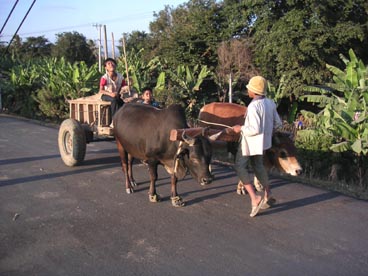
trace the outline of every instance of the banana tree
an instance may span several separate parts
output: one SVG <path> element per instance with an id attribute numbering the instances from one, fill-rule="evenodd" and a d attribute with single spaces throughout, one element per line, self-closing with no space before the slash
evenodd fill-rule
<path id="1" fill-rule="evenodd" d="M 282 99 L 288 97 L 289 95 L 286 89 L 287 87 L 286 88 L 287 83 L 285 79 L 286 77 L 287 76 L 283 75 L 280 80 L 279 85 L 278 87 L 273 86 L 271 82 L 267 82 L 268 86 L 267 91 L 267 96 L 273 100 L 276 104 L 278 107 Z M 291 105 L 289 109 L 287 121 L 289 122 L 287 123 L 292 123 L 295 119 L 298 107 L 298 102 L 296 101 L 292 101 L 290 98 Z"/>
<path id="2" fill-rule="evenodd" d="M 368 155 L 368 112 L 367 108 L 368 100 L 368 67 L 365 66 L 362 61 L 358 59 L 352 50 L 348 50 L 350 59 L 345 58 L 342 54 L 340 57 L 347 67 L 344 71 L 331 65 L 326 66 L 333 75 L 333 82 L 328 84 L 324 87 L 308 87 L 304 90 L 314 93 L 300 97 L 310 102 L 318 103 L 322 110 L 319 114 L 322 125 L 321 130 L 334 136 L 336 141 L 331 145 L 330 149 L 335 152 L 341 152 L 352 151 L 358 156 L 360 173 L 360 181 L 362 181 L 363 173 L 362 169 L 363 156 Z"/>
<path id="3" fill-rule="evenodd" d="M 191 68 L 191 67 L 184 65 L 179 65 L 175 71 L 169 70 L 165 71 L 167 76 L 170 80 L 172 86 L 172 90 L 177 101 L 183 103 L 186 107 L 186 112 L 189 118 L 192 119 L 196 118 L 200 108 L 202 106 L 205 104 L 207 95 L 201 90 L 201 85 L 206 78 L 213 74 L 206 66 L 199 67 L 201 66 L 197 65 Z"/>
<path id="4" fill-rule="evenodd" d="M 76 62 L 72 64 L 66 61 L 63 58 L 59 59 L 54 58 L 52 59 L 45 59 L 43 64 L 39 69 L 42 74 L 41 81 L 43 85 L 32 98 L 39 103 L 39 108 L 42 113 L 48 117 L 55 119 L 63 119 L 67 117 L 69 105 L 66 101 L 69 99 L 75 99 L 97 93 L 98 85 L 98 81 L 100 74 L 98 71 L 97 64 L 95 64 L 90 67 L 83 62 Z"/>
<path id="5" fill-rule="evenodd" d="M 36 90 L 42 86 L 40 79 L 41 74 L 38 65 L 30 61 L 28 61 L 21 63 L 16 60 L 12 60 L 12 66 L 7 70 L 2 71 L 4 76 L 4 80 L 0 82 L 0 88 L 2 91 L 2 96 L 3 106 L 11 112 L 19 114 L 26 117 L 32 117 L 37 111 L 36 105 L 32 98 L 32 96 Z"/>
<path id="6" fill-rule="evenodd" d="M 163 72 L 161 63 L 158 57 L 153 58 L 147 63 L 144 62 L 142 57 L 144 49 L 142 49 L 137 52 L 133 49 L 129 52 L 128 52 L 126 57 L 123 56 L 119 59 L 117 71 L 126 73 L 124 74 L 129 76 L 133 81 L 133 86 L 137 91 L 141 91 L 145 86 L 154 87 L 155 85 L 155 92 L 156 92 L 162 89 L 162 84 L 165 80 L 165 75 Z M 127 60 L 128 72 L 126 72 L 126 68 L 124 67 L 125 61 L 125 57 Z"/>

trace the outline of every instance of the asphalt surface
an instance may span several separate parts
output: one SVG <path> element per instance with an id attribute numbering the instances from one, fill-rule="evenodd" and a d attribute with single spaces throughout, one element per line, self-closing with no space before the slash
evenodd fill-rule
<path id="1" fill-rule="evenodd" d="M 148 198 L 148 173 L 145 165 L 136 163 L 133 169 L 139 185 L 134 194 L 127 195 L 123 186 L 123 177 L 115 144 L 111 142 L 90 143 L 87 147 L 86 160 L 82 166 L 66 168 L 59 155 L 57 141 L 58 130 L 54 127 L 46 126 L 0 114 L 0 275 L 368 275 L 368 202 L 352 198 L 336 193 L 277 178 L 271 178 L 274 195 L 279 202 L 274 208 L 263 211 L 255 218 L 249 218 L 250 204 L 248 196 L 240 196 L 235 193 L 237 180 L 233 170 L 228 166 L 214 164 L 213 169 L 216 180 L 206 187 L 201 187 L 190 176 L 179 182 L 178 191 L 187 203 L 185 207 L 175 208 L 171 206 L 169 176 L 160 166 L 157 190 L 164 200 L 159 203 L 149 203 Z"/>

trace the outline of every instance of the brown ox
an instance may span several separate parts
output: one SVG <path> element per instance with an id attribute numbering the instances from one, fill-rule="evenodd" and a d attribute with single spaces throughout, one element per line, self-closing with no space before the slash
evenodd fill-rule
<path id="1" fill-rule="evenodd" d="M 289 174 L 294 176 L 298 175 L 303 171 L 296 157 L 296 149 L 290 134 L 288 133 L 276 132 L 273 136 L 272 147 L 264 153 L 264 164 L 267 170 L 277 169 L 280 172 Z M 221 130 L 236 125 L 243 125 L 247 107 L 231 103 L 227 103 L 213 102 L 215 103 L 208 104 L 202 107 L 199 114 L 198 123 L 200 127 L 208 127 Z M 230 142 L 228 145 L 228 151 L 232 153 L 235 156 L 237 148 L 238 142 Z M 237 194 L 244 194 L 245 190 L 243 184 L 239 181 L 237 189 Z M 254 176 L 254 185 L 258 191 L 263 190 L 261 183 Z"/>
<path id="2" fill-rule="evenodd" d="M 169 141 L 171 129 L 184 129 L 188 128 L 184 110 L 180 105 L 172 105 L 164 109 L 159 109 L 149 105 L 142 104 L 130 103 L 123 106 L 114 116 L 114 133 L 122 164 L 122 169 L 125 176 L 125 185 L 127 193 L 132 193 L 135 182 L 132 169 L 132 159 L 135 158 L 145 161 L 149 168 L 150 176 L 149 201 L 156 202 L 160 199 L 156 192 L 156 185 L 158 165 L 163 165 L 167 171 L 171 176 L 171 197 L 172 205 L 176 207 L 180 207 L 184 205 L 182 198 L 178 195 L 177 188 L 177 181 L 185 176 L 187 171 L 202 185 L 209 184 L 212 180 L 212 175 L 210 174 L 211 146 L 207 138 L 201 136 L 192 138 L 186 135 L 182 135 L 182 141 Z"/>

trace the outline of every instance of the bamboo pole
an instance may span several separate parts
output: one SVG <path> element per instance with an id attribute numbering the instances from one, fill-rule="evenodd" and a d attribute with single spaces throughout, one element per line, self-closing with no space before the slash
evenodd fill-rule
<path id="1" fill-rule="evenodd" d="M 124 34 L 122 38 L 123 44 L 123 51 L 125 64 L 126 74 L 127 79 L 127 83 L 129 90 L 129 95 L 131 94 L 130 89 L 130 85 L 129 74 L 127 60 L 126 50 L 125 43 L 125 38 Z"/>

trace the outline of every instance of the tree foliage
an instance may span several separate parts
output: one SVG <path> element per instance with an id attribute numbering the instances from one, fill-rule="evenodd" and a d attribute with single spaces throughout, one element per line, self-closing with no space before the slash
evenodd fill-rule
<path id="1" fill-rule="evenodd" d="M 39 80 L 40 78 L 40 72 L 38 64 L 33 61 L 25 61 L 17 64 L 13 62 L 12 67 L 7 71 L 1 72 L 4 74 L 0 85 L 2 101 L 3 106 L 9 111 L 25 117 L 32 117 L 37 111 L 37 107 L 32 97 L 37 89 L 43 87 Z"/>
<path id="2" fill-rule="evenodd" d="M 301 93 L 303 85 L 314 83 L 323 83 L 328 79 L 329 73 L 325 68 L 325 62 L 336 65 L 342 65 L 337 58 L 340 53 L 346 52 L 353 46 L 363 59 L 368 58 L 365 48 L 368 42 L 368 29 L 367 0 L 351 1 L 329 0 L 323 2 L 315 0 L 301 1 L 296 0 L 262 1 L 249 1 L 254 15 L 254 32 L 253 37 L 255 44 L 256 62 L 265 76 L 272 81 L 277 81 L 284 74 L 288 85 L 288 94 L 297 96 Z"/>
<path id="3" fill-rule="evenodd" d="M 165 9 L 155 14 L 156 20 L 150 24 L 150 28 L 155 49 L 156 54 L 165 58 L 170 66 L 178 66 L 179 64 L 191 66 L 199 64 L 206 65 L 210 68 L 215 67 L 217 62 L 216 52 L 217 48 L 217 44 L 222 40 L 219 37 L 221 33 L 218 14 L 219 6 L 214 0 L 193 0 L 179 6 L 175 9 L 166 6 Z"/>
<path id="4" fill-rule="evenodd" d="M 154 48 L 152 42 L 152 36 L 149 34 L 143 31 L 144 32 L 138 31 L 134 31 L 131 33 L 124 33 L 122 38 L 119 41 L 120 45 L 118 47 L 120 53 L 124 53 L 123 48 L 123 37 L 126 44 L 125 46 L 128 52 L 127 54 L 129 58 L 130 55 L 135 56 L 139 51 L 139 59 L 140 59 L 142 63 L 147 63 L 152 59 L 155 57 L 153 50 Z"/>
<path id="5" fill-rule="evenodd" d="M 316 87 L 309 87 L 305 90 L 312 92 L 318 93 L 305 95 L 301 98 L 305 98 L 311 102 L 318 102 L 323 109 L 320 115 L 323 126 L 323 130 L 333 135 L 336 139 L 336 143 L 331 146 L 332 150 L 340 152 L 351 150 L 359 155 L 368 153 L 368 110 L 367 106 L 368 102 L 368 67 L 365 66 L 362 61 L 357 58 L 353 50 L 349 50 L 349 54 L 350 60 L 341 55 L 341 59 L 345 62 L 346 67 L 344 71 L 332 65 L 326 65 L 333 75 L 333 83 L 326 83 L 326 88 Z"/>
<path id="6" fill-rule="evenodd" d="M 87 41 L 84 35 L 77 32 L 66 32 L 62 33 L 56 34 L 57 38 L 55 45 L 52 48 L 52 56 L 59 58 L 64 58 L 71 63 L 83 61 L 90 65 L 96 62 L 96 58 L 94 55 L 93 51 Z"/>
<path id="7" fill-rule="evenodd" d="M 186 107 L 186 113 L 189 119 L 193 120 L 196 118 L 199 111 L 199 108 L 205 104 L 208 96 L 201 88 L 201 85 L 205 79 L 211 75 L 211 73 L 205 65 L 201 67 L 198 65 L 191 67 L 182 65 L 173 70 L 169 70 L 169 69 L 165 71 L 169 79 L 172 86 L 172 94 L 176 101 L 180 103 Z"/>
<path id="8" fill-rule="evenodd" d="M 306 91 L 314 93 L 302 96 L 311 102 L 318 102 L 323 109 L 317 116 L 320 126 L 316 131 L 333 137 L 333 143 L 330 147 L 331 150 L 337 152 L 354 152 L 358 157 L 358 171 L 360 183 L 362 187 L 366 171 L 364 167 L 364 158 L 368 153 L 368 66 L 365 66 L 363 62 L 357 58 L 353 50 L 349 50 L 349 60 L 345 56 L 340 55 L 341 60 L 345 63 L 346 68 L 343 70 L 331 65 L 326 65 L 333 75 L 333 82 L 326 84 L 326 87 L 307 87 Z"/>
<path id="9" fill-rule="evenodd" d="M 28 37 L 23 41 L 19 35 L 16 35 L 12 43 L 9 48 L 10 54 L 15 58 L 22 61 L 28 61 L 33 59 L 37 59 L 50 56 L 51 54 L 52 43 L 49 42 L 44 36 L 32 37 Z"/>

